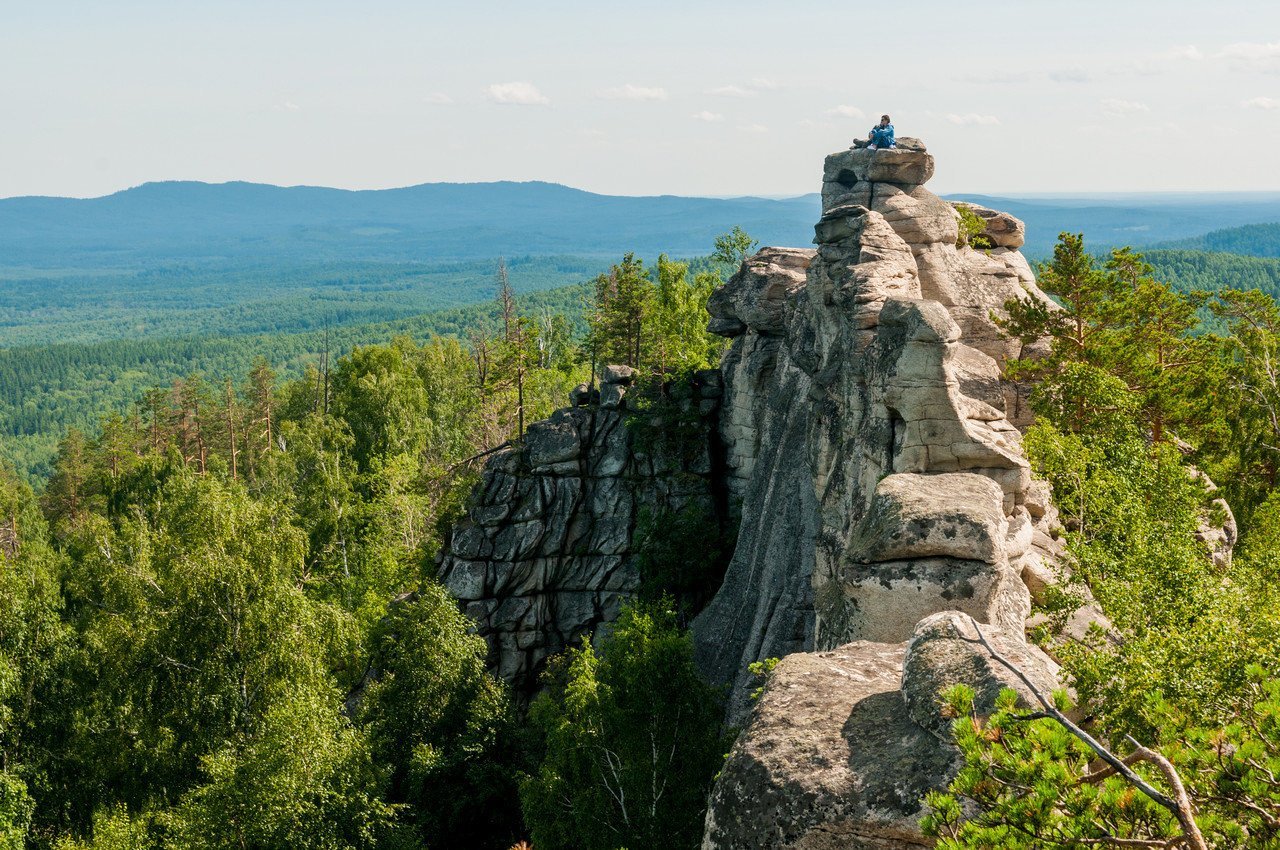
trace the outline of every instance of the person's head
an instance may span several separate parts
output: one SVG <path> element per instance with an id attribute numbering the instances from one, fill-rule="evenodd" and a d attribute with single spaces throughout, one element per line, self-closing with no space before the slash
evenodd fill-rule
<path id="1" fill-rule="evenodd" d="M 890 123 L 890 117 L 887 113 L 881 116 L 880 122 L 882 126 Z"/>

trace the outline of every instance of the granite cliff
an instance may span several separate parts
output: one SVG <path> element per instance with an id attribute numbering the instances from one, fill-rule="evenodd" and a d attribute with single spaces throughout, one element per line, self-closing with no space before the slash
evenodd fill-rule
<path id="1" fill-rule="evenodd" d="M 1003 213 L 972 206 L 993 249 L 975 250 L 960 237 L 957 210 L 924 188 L 935 160 L 918 140 L 902 139 L 896 149 L 871 151 L 859 146 L 827 157 L 814 249 L 765 248 L 748 260 L 710 302 L 711 330 L 733 340 L 718 372 L 700 374 L 682 403 L 698 416 L 694 451 L 668 455 L 636 442 L 611 372 L 599 401 L 580 387 L 572 407 L 531 428 L 524 445 L 491 458 L 469 513 L 441 562 L 441 576 L 489 638 L 497 672 L 527 690 L 546 655 L 607 622 L 638 585 L 634 539 L 639 505 L 705 504 L 716 521 L 707 534 L 737 541 L 718 591 L 692 623 L 697 660 L 706 677 L 729 688 L 728 723 L 745 726 L 711 795 L 704 848 L 876 848 L 928 846 L 918 827 L 924 792 L 945 784 L 958 766 L 935 697 L 948 683 L 969 682 L 987 706 L 1003 685 L 1022 685 L 992 656 L 992 646 L 1047 690 L 1058 685 L 1057 665 L 1024 638 L 1034 598 L 1059 579 L 1056 515 L 1047 486 L 1033 479 L 1021 446 L 1026 388 L 1001 380 L 1003 361 L 1037 352 L 1001 336 L 993 318 L 1010 298 L 1045 299 L 1020 248 L 1025 234 L 1021 222 Z M 748 665 L 771 656 L 782 660 L 757 704 Z M 1067 623 L 1072 634 L 1103 618 L 1088 602 Z"/>

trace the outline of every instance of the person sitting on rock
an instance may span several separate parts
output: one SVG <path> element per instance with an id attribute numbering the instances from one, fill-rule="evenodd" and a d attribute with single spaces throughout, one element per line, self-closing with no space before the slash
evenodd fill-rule
<path id="1" fill-rule="evenodd" d="M 871 130 L 868 136 L 869 143 L 867 147 L 870 151 L 880 148 L 891 148 L 895 147 L 894 129 L 890 121 L 890 116 L 886 114 L 881 116 L 880 123 Z"/>

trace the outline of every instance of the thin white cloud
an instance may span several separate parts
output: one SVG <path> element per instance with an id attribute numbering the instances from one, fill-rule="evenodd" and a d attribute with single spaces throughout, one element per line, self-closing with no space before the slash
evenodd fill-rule
<path id="1" fill-rule="evenodd" d="M 426 95 L 423 99 L 424 103 L 436 105 L 446 105 L 451 104 L 455 101 L 448 94 L 440 92 L 434 92 Z"/>
<path id="2" fill-rule="evenodd" d="M 1016 71 L 1003 66 L 990 70 L 962 73 L 955 77 L 956 81 L 960 82 L 986 86 L 1019 84 L 1027 82 L 1031 79 L 1031 74 L 1025 71 Z"/>
<path id="3" fill-rule="evenodd" d="M 1180 64 L 1188 62 L 1195 63 L 1206 58 L 1204 53 L 1194 45 L 1177 45 L 1164 50 L 1139 56 L 1117 67 L 1119 73 L 1130 73 L 1147 76 L 1161 75 L 1176 70 Z"/>
<path id="4" fill-rule="evenodd" d="M 745 132 L 757 134 L 769 133 L 769 128 L 764 125 L 756 123 L 739 126 L 738 129 Z"/>
<path id="5" fill-rule="evenodd" d="M 606 99 L 641 101 L 660 101 L 667 100 L 668 94 L 663 87 L 653 87 L 639 86 L 628 83 L 621 86 L 604 89 L 599 91 L 599 96 Z"/>
<path id="6" fill-rule="evenodd" d="M 751 86 L 755 89 L 761 91 L 774 91 L 780 88 L 779 84 L 771 78 L 757 77 L 751 80 Z"/>
<path id="7" fill-rule="evenodd" d="M 1150 108 L 1146 104 L 1120 99 L 1111 98 L 1100 101 L 1100 107 L 1104 113 L 1111 116 L 1121 116 L 1149 112 Z"/>
<path id="8" fill-rule="evenodd" d="M 492 84 L 486 88 L 486 93 L 489 99 L 496 103 L 510 105 L 548 105 L 551 101 L 544 95 L 531 83 L 524 81 Z"/>
<path id="9" fill-rule="evenodd" d="M 696 120 L 707 122 L 717 122 L 723 120 L 723 115 L 719 113 L 714 113 L 707 110 L 702 110 L 702 111 L 692 114 L 691 117 Z"/>
<path id="10" fill-rule="evenodd" d="M 1270 43 L 1241 42 L 1225 46 L 1216 56 L 1227 60 L 1238 67 L 1250 70 L 1280 72 L 1280 42 Z"/>
<path id="11" fill-rule="evenodd" d="M 275 107 L 279 110 L 288 111 L 300 111 L 301 107 L 297 104 L 291 101 L 285 101 Z"/>
<path id="12" fill-rule="evenodd" d="M 1048 76 L 1050 80 L 1060 83 L 1085 83 L 1093 80 L 1093 75 L 1084 69 L 1074 68 L 1068 68 L 1049 72 Z"/>
<path id="13" fill-rule="evenodd" d="M 1280 99 L 1262 96 L 1249 99 L 1242 102 L 1242 106 L 1246 108 L 1269 110 L 1273 110 L 1280 109 Z"/>
<path id="14" fill-rule="evenodd" d="M 738 98 L 747 98 L 756 96 L 757 91 L 735 85 L 724 85 L 709 90 L 705 93 L 716 96 Z"/>
<path id="15" fill-rule="evenodd" d="M 950 113 L 946 116 L 951 123 L 959 125 L 997 125 L 1001 123 L 996 116 L 973 113 L 960 114 Z"/>
<path id="16" fill-rule="evenodd" d="M 855 119 L 861 119 L 866 117 L 864 112 L 860 109 L 851 105 L 840 105 L 827 110 L 824 115 L 835 117 L 841 117 Z"/>
<path id="17" fill-rule="evenodd" d="M 1195 45 L 1179 45 L 1157 54 L 1155 58 L 1176 60 L 1199 61 L 1206 57 Z"/>

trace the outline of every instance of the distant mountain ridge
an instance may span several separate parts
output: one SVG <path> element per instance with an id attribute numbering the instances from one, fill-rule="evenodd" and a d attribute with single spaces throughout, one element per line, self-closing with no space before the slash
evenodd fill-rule
<path id="1" fill-rule="evenodd" d="M 323 262 L 428 262 L 514 256 L 571 255 L 613 259 L 630 250 L 650 260 L 661 252 L 684 257 L 708 253 L 714 238 L 737 224 L 765 245 L 808 246 L 820 205 L 817 193 L 782 199 L 753 197 L 714 198 L 667 195 L 637 197 L 603 195 L 548 182 L 430 183 L 394 189 L 356 190 L 234 182 L 215 184 L 174 180 L 146 184 L 98 198 L 77 199 L 36 196 L 0 199 L 0 269 L 132 269 L 179 264 L 292 264 Z M 1048 256 L 1060 231 L 1084 232 L 1091 247 L 1140 246 L 1186 239 L 1235 226 L 1280 221 L 1280 194 L 1215 194 L 1019 197 L 955 194 L 946 197 L 975 201 L 1020 217 L 1027 223 L 1027 253 L 1033 257 Z"/>
<path id="2" fill-rule="evenodd" d="M 351 190 L 242 183 L 154 182 L 96 199 L 25 197 L 0 200 L 0 265 L 38 267 L 115 267 L 177 261 L 264 261 L 335 260 L 417 261 L 539 254 L 617 255 L 630 250 L 650 257 L 662 252 L 680 255 L 707 254 L 716 236 L 738 225 L 766 243 L 808 245 L 818 205 L 817 194 L 790 199 L 607 196 L 546 182 L 434 183 L 387 190 Z"/>

